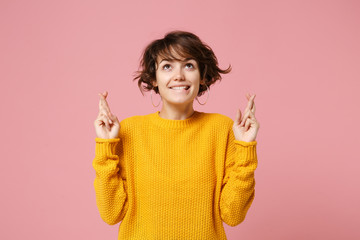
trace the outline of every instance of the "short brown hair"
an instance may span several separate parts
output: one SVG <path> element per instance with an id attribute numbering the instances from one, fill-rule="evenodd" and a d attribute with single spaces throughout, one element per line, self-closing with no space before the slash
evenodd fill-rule
<path id="1" fill-rule="evenodd" d="M 179 60 L 173 56 L 172 51 L 173 50 L 180 56 L 186 58 L 192 58 L 198 63 L 201 79 L 205 79 L 205 84 L 209 87 L 218 80 L 222 79 L 219 73 L 224 74 L 231 72 L 231 65 L 226 69 L 219 69 L 217 59 L 211 48 L 206 44 L 201 41 L 199 37 L 192 33 L 183 31 L 173 31 L 168 33 L 167 33 L 163 39 L 154 40 L 144 50 L 140 64 L 140 71 L 137 71 L 133 80 L 134 81 L 138 80 L 138 87 L 143 95 L 143 90 L 148 91 L 154 90 L 157 93 L 159 93 L 158 88 L 153 86 L 153 81 L 156 81 L 156 62 L 158 56 Z M 201 96 L 207 89 L 205 85 L 200 85 L 198 96 Z"/>

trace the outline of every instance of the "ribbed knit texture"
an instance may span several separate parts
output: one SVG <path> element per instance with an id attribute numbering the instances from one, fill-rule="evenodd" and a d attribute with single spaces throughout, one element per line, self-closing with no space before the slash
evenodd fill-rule
<path id="1" fill-rule="evenodd" d="M 133 239 L 156 240 L 169 239 L 207 239 L 226 239 L 223 222 L 231 226 L 236 226 L 243 221 L 254 198 L 255 188 L 254 172 L 257 166 L 256 141 L 246 142 L 235 140 L 232 128 L 233 122 L 231 118 L 217 113 L 205 113 L 195 111 L 190 118 L 183 120 L 173 120 L 161 118 L 158 112 L 142 116 L 135 116 L 121 120 L 119 138 L 113 139 L 96 138 L 95 157 L 92 163 L 96 173 L 94 184 L 96 195 L 96 202 L 102 219 L 107 223 L 112 225 L 120 222 L 118 239 L 124 240 Z"/>

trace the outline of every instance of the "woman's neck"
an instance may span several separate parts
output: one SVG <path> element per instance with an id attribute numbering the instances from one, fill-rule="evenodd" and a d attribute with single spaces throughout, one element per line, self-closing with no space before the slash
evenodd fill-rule
<path id="1" fill-rule="evenodd" d="M 188 118 L 192 116 L 194 112 L 193 105 L 192 103 L 185 106 L 172 105 L 164 103 L 163 104 L 161 111 L 159 112 L 159 116 L 162 118 L 166 119 L 179 120 L 183 120 Z"/>

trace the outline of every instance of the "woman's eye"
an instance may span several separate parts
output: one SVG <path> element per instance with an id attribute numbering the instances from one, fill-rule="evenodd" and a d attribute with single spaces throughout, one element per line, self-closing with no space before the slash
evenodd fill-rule
<path id="1" fill-rule="evenodd" d="M 191 63 L 187 63 L 186 66 L 188 68 L 194 68 L 194 65 Z"/>
<path id="2" fill-rule="evenodd" d="M 163 67 L 164 70 L 167 70 L 171 68 L 172 67 L 168 64 L 165 64 Z"/>

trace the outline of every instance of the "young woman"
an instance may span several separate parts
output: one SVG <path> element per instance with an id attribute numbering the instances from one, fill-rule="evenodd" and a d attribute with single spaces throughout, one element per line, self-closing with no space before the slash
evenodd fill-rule
<path id="1" fill-rule="evenodd" d="M 121 121 L 112 113 L 106 100 L 108 92 L 100 93 L 99 114 L 94 123 L 96 132 L 95 158 L 92 163 L 96 173 L 94 184 L 96 195 L 96 200 L 100 215 L 105 222 L 112 225 L 120 222 L 118 239 L 226 239 L 223 222 L 231 226 L 236 226 L 244 220 L 248 210 L 254 199 L 255 187 L 254 172 L 257 166 L 256 140 L 259 124 L 255 117 L 255 95 L 247 95 L 248 103 L 243 115 L 239 109 L 233 122 L 231 118 L 220 114 L 195 111 L 193 105 L 195 99 L 205 93 L 209 96 L 210 86 L 221 78 L 220 74 L 229 73 L 231 67 L 225 70 L 219 69 L 216 57 L 210 47 L 205 44 L 195 35 L 189 32 L 175 31 L 167 34 L 163 39 L 155 40 L 145 49 L 141 63 L 141 69 L 135 78 L 141 91 L 153 91 L 161 96 L 162 105 L 161 110 L 147 115 L 129 117 Z"/>

